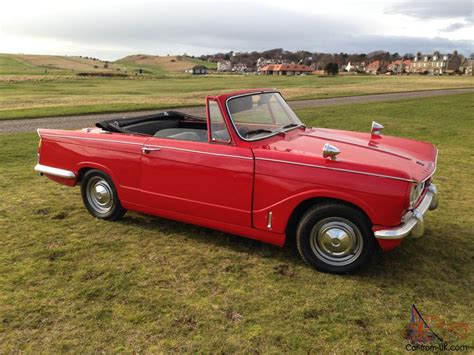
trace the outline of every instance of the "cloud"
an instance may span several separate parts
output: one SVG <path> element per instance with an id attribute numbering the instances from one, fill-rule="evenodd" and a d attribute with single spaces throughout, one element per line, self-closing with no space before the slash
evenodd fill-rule
<path id="1" fill-rule="evenodd" d="M 99 3 L 81 7 L 78 3 L 57 11 L 46 16 L 23 16 L 22 21 L 4 19 L 2 26 L 3 32 L 12 36 L 22 36 L 43 41 L 51 40 L 64 42 L 70 48 L 78 48 L 75 54 L 98 55 L 110 59 L 134 53 L 161 54 L 180 54 L 184 52 L 196 55 L 230 50 L 243 51 L 262 50 L 274 48 L 281 48 L 292 50 L 304 49 L 321 52 L 369 52 L 381 49 L 398 53 L 439 50 L 450 51 L 457 49 L 461 52 L 468 53 L 472 52 L 472 42 L 459 40 L 420 38 L 398 36 L 384 36 L 380 28 L 364 21 L 355 21 L 353 14 L 340 12 L 332 16 L 315 13 L 303 13 L 256 3 L 172 3 L 138 2 L 133 4 L 128 3 L 117 6 L 105 5 Z"/>
<path id="2" fill-rule="evenodd" d="M 462 23 L 457 22 L 450 25 L 443 29 L 441 29 L 441 32 L 453 32 L 458 30 L 461 29 L 472 26 L 470 24 Z"/>
<path id="3" fill-rule="evenodd" d="M 412 1 L 401 1 L 392 5 L 386 9 L 386 13 L 393 13 L 406 15 L 422 19 L 458 18 L 463 18 L 468 22 L 473 23 L 473 8 L 474 4 L 472 0 L 453 0 L 449 1 L 443 0 L 430 0 L 432 1 L 422 0 L 416 1 L 410 0 Z"/>
<path id="4" fill-rule="evenodd" d="M 353 51 L 357 52 L 357 48 L 363 49 L 364 52 L 368 52 L 378 48 L 392 52 L 397 52 L 402 55 L 406 53 L 415 53 L 419 51 L 424 52 L 432 52 L 436 50 L 443 52 L 452 52 L 453 50 L 457 50 L 461 53 L 468 54 L 472 52 L 472 41 L 468 40 L 452 40 L 440 37 L 430 38 L 399 36 L 390 36 L 377 35 L 373 36 L 363 36 L 358 38 L 356 42 L 353 42 Z M 346 43 L 346 48 L 351 48 L 351 43 Z"/>
<path id="5" fill-rule="evenodd" d="M 362 26 L 355 23 L 343 23 L 334 18 L 303 14 L 259 4 L 243 3 L 234 6 L 220 3 L 207 4 L 185 3 L 168 4 L 156 3 L 148 3 L 141 6 L 124 6 L 104 9 L 93 7 L 88 11 L 83 9 L 46 17 L 24 18 L 21 23 L 13 22 L 4 24 L 3 29 L 6 34 L 32 36 L 39 38 L 51 38 L 83 44 L 95 43 L 97 45 L 135 49 L 142 48 L 156 52 L 163 48 L 198 48 L 213 50 L 252 50 L 265 48 L 284 47 L 288 49 L 324 48 L 324 43 L 333 42 L 349 33 L 360 32 Z"/>

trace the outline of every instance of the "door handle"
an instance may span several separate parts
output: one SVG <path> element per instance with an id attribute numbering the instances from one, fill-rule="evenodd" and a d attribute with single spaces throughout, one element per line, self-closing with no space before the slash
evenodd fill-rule
<path id="1" fill-rule="evenodd" d="M 152 151 L 159 151 L 162 149 L 158 147 L 142 147 L 142 151 L 144 154 L 148 154 Z"/>

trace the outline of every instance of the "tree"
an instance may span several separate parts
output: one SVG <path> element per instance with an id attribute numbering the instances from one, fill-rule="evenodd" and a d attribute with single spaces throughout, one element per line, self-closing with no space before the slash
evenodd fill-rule
<path id="1" fill-rule="evenodd" d="M 329 75 L 337 75 L 339 71 L 339 67 L 337 63 L 331 62 L 330 62 L 325 65 L 325 72 Z"/>

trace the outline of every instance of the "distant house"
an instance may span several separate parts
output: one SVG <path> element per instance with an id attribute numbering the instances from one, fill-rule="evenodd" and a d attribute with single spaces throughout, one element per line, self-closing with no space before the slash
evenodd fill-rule
<path id="1" fill-rule="evenodd" d="M 345 67 L 344 64 L 341 68 L 346 71 L 349 72 L 364 73 L 365 71 L 365 62 L 349 62 Z"/>
<path id="2" fill-rule="evenodd" d="M 343 70 L 348 71 L 346 72 L 351 72 L 353 69 L 353 65 L 352 67 L 350 62 L 347 62 L 349 63 L 346 66 L 342 66 Z"/>
<path id="3" fill-rule="evenodd" d="M 232 64 L 230 60 L 222 60 L 217 62 L 217 71 L 222 72 L 231 71 L 232 69 Z"/>
<path id="4" fill-rule="evenodd" d="M 410 72 L 414 73 L 439 75 L 442 74 L 451 74 L 455 72 L 458 72 L 461 65 L 463 63 L 464 57 L 455 51 L 451 54 L 443 54 L 437 51 L 432 54 L 422 54 L 418 52 L 414 59 L 412 64 L 410 67 Z"/>
<path id="5" fill-rule="evenodd" d="M 184 72 L 189 73 L 195 75 L 204 75 L 208 74 L 208 70 L 205 66 L 201 65 L 197 65 L 190 69 L 188 69 Z"/>
<path id="6" fill-rule="evenodd" d="M 272 64 L 277 64 L 275 60 L 271 59 L 268 59 L 261 57 L 257 59 L 257 69 L 258 71 L 265 66 Z"/>
<path id="7" fill-rule="evenodd" d="M 244 73 L 249 71 L 247 65 L 243 63 L 238 63 L 234 65 L 231 70 L 233 72 L 240 73 Z"/>
<path id="8" fill-rule="evenodd" d="M 260 68 L 260 73 L 264 75 L 292 75 L 311 74 L 314 70 L 310 67 L 305 65 L 299 64 L 269 64 L 271 65 L 266 65 Z"/>
<path id="9" fill-rule="evenodd" d="M 377 60 L 372 62 L 366 66 L 366 73 L 373 74 L 384 74 L 387 72 L 387 68 L 388 66 L 385 61 L 381 60 Z"/>
<path id="10" fill-rule="evenodd" d="M 474 62 L 474 58 L 470 58 L 472 59 L 465 59 L 461 65 L 459 69 L 459 72 L 462 74 L 473 76 Z"/>
<path id="11" fill-rule="evenodd" d="M 342 66 L 343 69 L 348 72 L 365 72 L 366 67 L 364 61 L 360 62 L 352 62 L 354 63 L 348 62 L 349 63 L 345 66 Z"/>
<path id="12" fill-rule="evenodd" d="M 432 55 L 428 54 L 423 54 L 419 52 L 418 52 L 416 56 L 415 56 L 412 64 L 410 68 L 410 72 L 414 73 L 425 74 L 429 73 L 431 70 L 431 63 Z"/>
<path id="13" fill-rule="evenodd" d="M 391 62 L 387 67 L 387 70 L 392 73 L 397 74 L 408 72 L 412 63 L 411 60 L 405 59 L 407 60 L 403 60 L 399 59 L 401 60 L 396 60 Z"/>

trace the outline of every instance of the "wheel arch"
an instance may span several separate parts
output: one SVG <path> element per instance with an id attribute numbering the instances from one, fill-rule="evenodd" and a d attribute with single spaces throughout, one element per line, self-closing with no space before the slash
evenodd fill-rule
<path id="1" fill-rule="evenodd" d="M 343 199 L 334 197 L 320 196 L 316 196 L 314 197 L 310 197 L 303 200 L 298 203 L 293 210 L 288 220 L 285 231 L 286 238 L 285 239 L 285 244 L 289 243 L 293 243 L 296 237 L 296 230 L 299 222 L 301 218 L 308 209 L 317 204 L 328 202 L 333 202 L 345 205 L 356 209 L 362 213 L 366 218 L 371 228 L 372 224 L 372 220 L 369 213 L 362 207 L 356 203 Z"/>
<path id="2" fill-rule="evenodd" d="M 98 170 L 106 174 L 111 178 L 117 190 L 120 186 L 115 175 L 113 173 L 109 168 L 103 165 L 95 163 L 89 162 L 84 162 L 86 163 L 82 163 L 77 166 L 77 175 L 76 182 L 79 186 L 81 184 L 84 176 L 87 171 L 92 170 Z"/>

